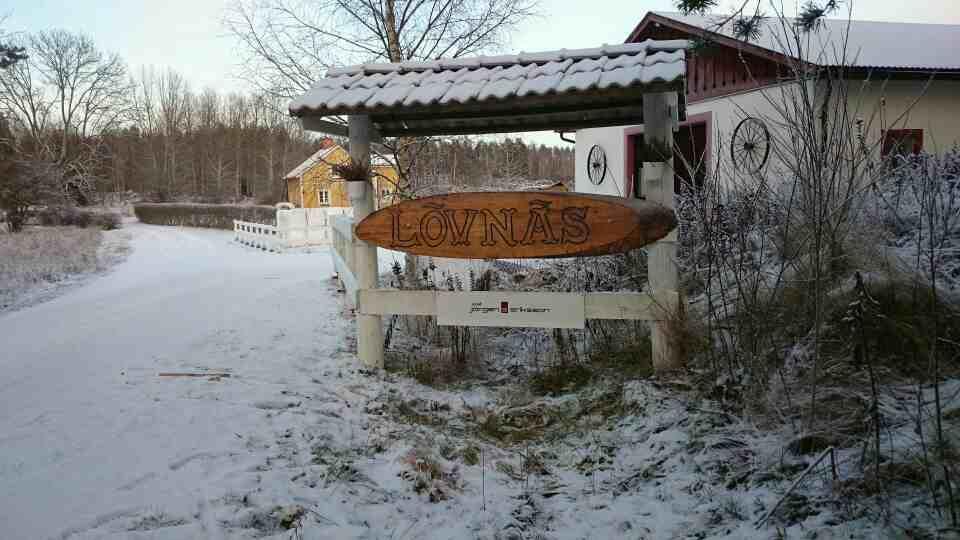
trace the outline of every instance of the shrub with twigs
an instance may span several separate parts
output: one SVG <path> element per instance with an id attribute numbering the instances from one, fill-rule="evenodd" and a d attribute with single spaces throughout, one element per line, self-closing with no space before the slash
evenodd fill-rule
<path id="1" fill-rule="evenodd" d="M 233 220 L 245 221 L 269 225 L 275 225 L 276 217 L 276 208 L 269 206 L 214 204 L 173 203 L 139 203 L 134 206 L 134 212 L 137 218 L 143 223 L 159 225 L 197 227 L 233 230 L 234 226 Z"/>

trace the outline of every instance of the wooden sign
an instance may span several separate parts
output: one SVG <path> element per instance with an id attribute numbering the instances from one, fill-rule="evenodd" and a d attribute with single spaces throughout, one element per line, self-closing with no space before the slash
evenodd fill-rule
<path id="1" fill-rule="evenodd" d="M 401 202 L 371 214 L 356 226 L 356 235 L 361 240 L 390 249 L 428 256 L 474 259 L 517 258 L 541 258 L 593 256 L 624 252 L 644 246 L 665 237 L 677 224 L 673 211 L 656 203 L 610 196 L 555 192 L 475 192 L 448 194 Z"/>
<path id="2" fill-rule="evenodd" d="M 440 291 L 436 297 L 436 308 L 437 324 L 441 326 L 539 327 L 579 329 L 585 328 L 585 303 L 583 295 L 563 293 L 497 292 L 450 292 Z"/>

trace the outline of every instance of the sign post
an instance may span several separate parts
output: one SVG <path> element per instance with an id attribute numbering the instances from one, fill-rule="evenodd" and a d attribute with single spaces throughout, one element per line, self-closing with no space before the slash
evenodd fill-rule
<path id="1" fill-rule="evenodd" d="M 380 316 L 357 313 L 357 339 L 358 355 L 362 363 L 369 368 L 383 368 L 384 352 L 382 321 Z M 349 152 L 353 162 L 370 167 L 370 141 L 373 128 L 369 117 L 362 115 L 351 115 L 348 120 L 349 140 Z M 354 245 L 358 287 L 362 289 L 378 289 L 378 268 L 377 247 L 361 241 Z M 349 195 L 355 219 L 362 220 L 374 212 L 375 200 L 372 186 L 369 181 L 352 181 L 347 183 Z"/>
<path id="2" fill-rule="evenodd" d="M 676 116 L 677 106 L 677 93 L 650 93 L 644 95 L 643 105 L 644 123 L 644 137 L 647 142 L 661 148 L 673 148 L 673 132 L 679 127 Z M 678 302 L 676 306 L 665 307 L 663 316 L 652 324 L 651 333 L 653 367 L 657 372 L 682 367 L 682 359 L 675 344 L 680 335 L 680 307 L 682 303 Z M 649 285 L 653 293 L 678 290 L 677 243 L 677 233 L 673 231 L 648 249 L 648 275 Z M 662 162 L 643 163 L 643 193 L 648 194 L 647 198 L 660 204 L 672 212 L 675 207 L 674 186 L 674 172 L 672 156 L 664 156 Z"/>

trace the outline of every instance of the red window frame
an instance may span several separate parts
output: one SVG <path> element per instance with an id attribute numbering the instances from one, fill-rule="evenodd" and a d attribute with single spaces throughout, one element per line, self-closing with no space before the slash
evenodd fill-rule
<path id="1" fill-rule="evenodd" d="M 921 153 L 923 149 L 923 129 L 889 129 L 882 132 L 883 140 L 882 138 L 881 156 L 885 158 L 888 157 L 898 141 L 910 138 L 914 141 L 910 152 L 915 155 Z"/>

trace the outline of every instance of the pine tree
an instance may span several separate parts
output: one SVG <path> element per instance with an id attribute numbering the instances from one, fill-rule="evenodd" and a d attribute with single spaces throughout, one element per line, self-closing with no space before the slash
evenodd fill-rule
<path id="1" fill-rule="evenodd" d="M 765 16 L 761 9 L 761 0 L 747 0 L 740 4 L 739 8 L 729 15 L 717 21 L 711 30 L 718 31 L 730 23 L 732 36 L 745 41 L 756 41 L 761 35 L 762 22 Z M 807 32 L 816 30 L 821 23 L 823 18 L 839 10 L 841 0 L 807 0 L 798 11 L 794 24 L 802 31 Z M 704 15 L 718 6 L 718 0 L 675 0 L 676 8 L 685 15 L 692 14 Z M 695 47 L 704 45 L 704 43 L 695 43 Z"/>
<path id="2" fill-rule="evenodd" d="M 24 47 L 18 47 L 10 45 L 4 43 L 0 43 L 0 69 L 6 69 L 19 61 L 27 58 Z"/>

